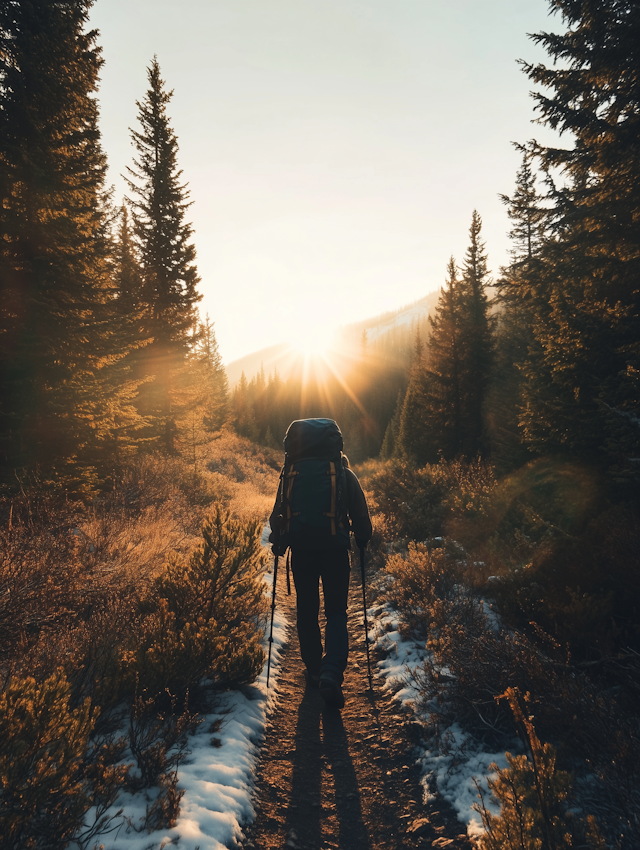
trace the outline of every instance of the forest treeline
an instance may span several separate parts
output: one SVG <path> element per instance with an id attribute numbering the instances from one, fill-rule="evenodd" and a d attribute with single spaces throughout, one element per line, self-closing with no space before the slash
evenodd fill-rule
<path id="1" fill-rule="evenodd" d="M 166 110 L 171 97 L 155 57 L 148 68 L 148 89 L 138 104 L 138 123 L 131 135 L 135 155 L 126 175 L 130 198 L 117 207 L 106 184 L 107 161 L 101 145 L 96 94 L 102 60 L 96 31 L 85 31 L 92 0 L 70 0 L 66 2 L 0 3 L 0 228 L 3 236 L 0 251 L 0 477 L 5 484 L 34 475 L 74 493 L 91 492 L 113 465 L 121 465 L 142 446 L 174 450 L 179 438 L 193 440 L 196 411 L 199 429 L 215 430 L 226 419 L 227 385 L 211 321 L 198 317 L 198 279 L 191 225 L 187 222 L 188 191 L 178 166 L 178 143 Z"/>

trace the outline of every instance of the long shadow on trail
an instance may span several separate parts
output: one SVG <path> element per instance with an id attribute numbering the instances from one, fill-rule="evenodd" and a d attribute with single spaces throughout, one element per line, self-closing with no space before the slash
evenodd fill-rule
<path id="1" fill-rule="evenodd" d="M 318 689 L 307 687 L 299 707 L 293 761 L 291 794 L 286 819 L 286 834 L 298 847 L 319 847 L 323 846 L 322 825 L 326 821 L 325 835 L 332 834 L 331 846 L 347 847 L 351 850 L 370 850 L 369 836 L 364 822 L 356 772 L 350 755 L 347 736 L 340 713 L 326 707 Z M 330 801 L 330 788 L 325 789 L 323 809 L 323 781 L 333 784 L 334 800 Z"/>

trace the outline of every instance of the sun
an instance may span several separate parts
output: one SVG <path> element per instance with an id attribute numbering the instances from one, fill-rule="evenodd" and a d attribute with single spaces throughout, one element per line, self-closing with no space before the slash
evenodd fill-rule
<path id="1" fill-rule="evenodd" d="M 296 333 L 290 336 L 289 343 L 295 351 L 309 358 L 323 356 L 326 351 L 330 341 L 329 336 L 322 328 L 316 328 L 308 326 L 303 329 L 298 329 Z"/>

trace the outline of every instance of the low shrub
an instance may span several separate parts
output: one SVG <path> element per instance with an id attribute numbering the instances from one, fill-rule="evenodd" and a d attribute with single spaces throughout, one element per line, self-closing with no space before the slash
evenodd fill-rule
<path id="1" fill-rule="evenodd" d="M 522 699 L 517 688 L 509 688 L 501 698 L 507 698 L 530 755 L 515 756 L 507 752 L 506 756 L 509 767 L 500 771 L 495 763 L 489 767 L 498 775 L 488 780 L 490 791 L 501 805 L 501 814 L 496 817 L 486 808 L 484 795 L 480 792 L 481 803 L 474 806 L 481 816 L 485 834 L 478 841 L 478 850 L 560 850 L 576 846 L 574 839 L 578 839 L 581 847 L 597 850 L 606 850 L 606 845 L 592 816 L 586 822 L 570 813 L 568 800 L 574 778 L 571 774 L 556 768 L 556 751 L 550 743 L 541 744 L 528 712 L 528 698 Z"/>
<path id="2" fill-rule="evenodd" d="M 443 549 L 430 550 L 425 544 L 409 542 L 407 552 L 391 554 L 387 559 L 386 566 L 387 573 L 395 580 L 388 586 L 385 596 L 397 610 L 402 612 L 404 622 L 415 635 L 427 636 L 432 625 L 433 607 L 439 599 L 450 599 L 456 595 L 456 588 L 459 577 L 459 567 L 453 559 L 445 554 Z"/>
<path id="3" fill-rule="evenodd" d="M 442 500 L 444 493 L 441 484 L 433 479 L 430 466 L 419 470 L 408 464 L 393 460 L 382 463 L 378 470 L 363 478 L 363 485 L 372 498 L 371 507 L 385 515 L 387 529 L 392 539 L 407 538 L 414 540 L 423 540 L 441 534 L 443 514 Z"/>
<path id="4" fill-rule="evenodd" d="M 0 660 L 6 664 L 18 650 L 22 652 L 36 641 L 42 631 L 53 632 L 67 625 L 85 596 L 86 574 L 79 555 L 78 543 L 71 529 L 54 530 L 26 524 L 0 530 Z"/>
<path id="5" fill-rule="evenodd" d="M 146 815 L 135 828 L 145 830 L 173 824 L 179 812 L 178 763 L 186 756 L 187 733 L 196 719 L 187 709 L 187 696 L 198 709 L 215 702 L 215 689 L 254 681 L 265 661 L 260 639 L 266 618 L 260 516 L 268 515 L 277 488 L 280 454 L 251 444 L 225 431 L 202 449 L 209 467 L 199 466 L 197 476 L 180 457 L 145 454 L 133 458 L 97 490 L 75 504 L 41 479 L 22 483 L 20 492 L 0 494 L 0 723 L 0 845 L 12 848 L 59 848 L 72 840 L 83 850 L 93 847 L 98 836 L 122 824 L 112 805 L 123 786 L 133 790 L 152 783 Z M 131 711 L 129 734 L 114 738 Z M 219 504 L 220 500 L 232 507 L 234 517 Z M 130 752 L 132 766 L 122 762 Z"/>
<path id="6" fill-rule="evenodd" d="M 203 676 L 221 688 L 253 681 L 263 667 L 264 655 L 261 644 L 263 618 L 267 611 L 262 577 L 265 567 L 265 558 L 260 542 L 262 523 L 258 520 L 235 519 L 218 502 L 202 527 L 203 543 L 188 556 L 172 555 L 154 583 L 155 598 L 148 603 L 152 607 L 142 624 L 141 634 L 134 647 L 124 655 L 132 675 L 138 678 L 141 687 L 152 695 L 167 690 L 173 694 L 183 694 L 198 687 Z"/>
<path id="7" fill-rule="evenodd" d="M 32 677 L 11 679 L 0 697 L 0 739 L 3 743 L 0 752 L 0 831 L 3 847 L 21 850 L 28 848 L 63 848 L 83 824 L 85 813 L 93 803 L 85 783 L 84 760 L 97 712 L 88 698 L 76 710 L 69 707 L 70 687 L 64 676 L 57 674 L 39 684 Z"/>
<path id="8" fill-rule="evenodd" d="M 640 515 L 630 506 L 620 505 L 597 516 L 579 538 L 563 534 L 548 535 L 544 541 L 531 548 L 528 562 L 519 567 L 511 567 L 503 573 L 503 580 L 495 585 L 493 590 L 501 610 L 507 621 L 525 630 L 534 622 L 568 648 L 577 660 L 596 659 L 616 654 L 621 648 L 630 647 L 640 651 L 640 584 L 637 567 L 640 556 Z"/>

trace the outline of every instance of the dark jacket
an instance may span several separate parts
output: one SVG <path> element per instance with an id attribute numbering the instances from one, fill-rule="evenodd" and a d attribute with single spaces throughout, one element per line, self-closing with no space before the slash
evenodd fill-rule
<path id="1" fill-rule="evenodd" d="M 361 485 L 357 477 L 349 467 L 345 466 L 347 511 L 351 523 L 351 527 L 356 539 L 357 547 L 365 546 L 372 537 L 372 526 L 366 501 Z M 280 514 L 282 478 L 279 484 L 274 507 L 270 516 L 270 526 L 272 530 L 268 540 L 273 544 L 276 540 L 277 526 Z"/>

